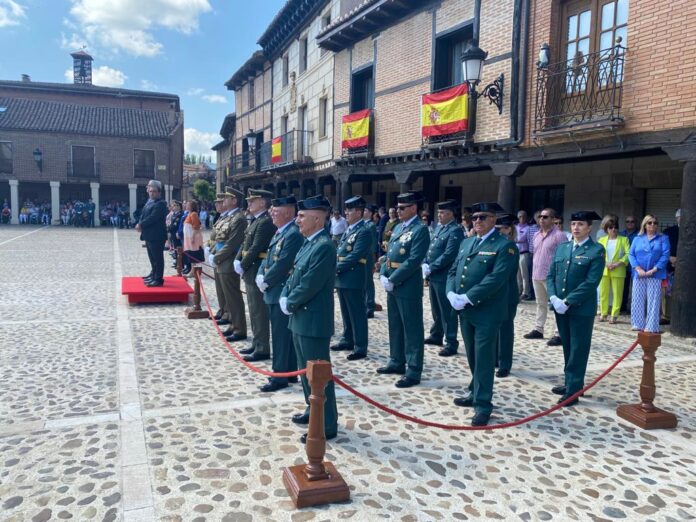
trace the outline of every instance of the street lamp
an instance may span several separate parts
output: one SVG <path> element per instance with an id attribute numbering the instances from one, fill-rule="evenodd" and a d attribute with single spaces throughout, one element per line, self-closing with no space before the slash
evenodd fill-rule
<path id="1" fill-rule="evenodd" d="M 539 59 L 536 64 L 539 69 L 544 69 L 548 67 L 550 60 L 550 47 L 548 43 L 543 43 L 540 48 L 539 55 Z"/>
<path id="2" fill-rule="evenodd" d="M 476 92 L 476 87 L 481 80 L 483 64 L 488 54 L 474 44 L 470 44 L 461 55 L 462 61 L 463 74 L 464 80 L 469 84 L 469 93 L 474 100 L 480 97 L 484 97 L 488 98 L 490 104 L 495 104 L 498 109 L 499 114 L 502 114 L 504 75 L 502 73 L 491 83 L 485 86 L 481 92 Z"/>
<path id="3" fill-rule="evenodd" d="M 249 133 L 246 136 L 249 149 L 250 153 L 251 152 L 255 151 L 256 141 L 257 138 L 256 133 L 255 134 L 252 128 Z"/>
<path id="4" fill-rule="evenodd" d="M 38 148 L 36 148 L 33 152 L 33 158 L 39 170 L 39 172 L 42 172 L 42 163 L 43 165 L 42 156 L 42 151 Z"/>

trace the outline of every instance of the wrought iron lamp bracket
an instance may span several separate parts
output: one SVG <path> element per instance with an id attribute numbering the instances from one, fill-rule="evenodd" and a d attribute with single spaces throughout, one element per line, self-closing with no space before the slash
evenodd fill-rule
<path id="1" fill-rule="evenodd" d="M 504 85 L 504 75 L 502 72 L 493 82 L 485 86 L 480 93 L 472 89 L 473 92 L 476 98 L 484 97 L 488 99 L 490 104 L 494 104 L 498 109 L 498 113 L 502 115 Z"/>

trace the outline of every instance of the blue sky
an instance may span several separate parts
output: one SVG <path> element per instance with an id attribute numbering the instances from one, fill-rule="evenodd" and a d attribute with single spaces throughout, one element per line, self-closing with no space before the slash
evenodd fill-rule
<path id="1" fill-rule="evenodd" d="M 34 81 L 67 82 L 66 72 L 72 65 L 69 53 L 83 46 L 95 59 L 93 66 L 93 83 L 107 86 L 160 91 L 178 94 L 185 112 L 186 148 L 188 152 L 214 154 L 208 147 L 220 140 L 218 133 L 224 116 L 235 109 L 233 94 L 222 85 L 232 74 L 257 48 L 256 41 L 286 0 L 0 0 L 0 80 L 19 80 L 22 74 L 29 74 Z"/>

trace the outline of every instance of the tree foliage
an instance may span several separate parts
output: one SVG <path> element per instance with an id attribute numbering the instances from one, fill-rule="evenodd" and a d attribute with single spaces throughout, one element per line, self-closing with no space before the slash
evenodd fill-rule
<path id="1" fill-rule="evenodd" d="M 193 187 L 193 194 L 199 201 L 204 202 L 210 202 L 214 200 L 216 196 L 215 187 L 211 183 L 203 179 L 199 179 L 194 182 Z"/>

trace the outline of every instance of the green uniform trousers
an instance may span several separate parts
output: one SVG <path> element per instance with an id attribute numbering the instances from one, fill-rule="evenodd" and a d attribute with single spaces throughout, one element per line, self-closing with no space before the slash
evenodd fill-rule
<path id="1" fill-rule="evenodd" d="M 429 293 L 433 320 L 433 324 L 430 330 L 430 338 L 438 340 L 445 338 L 445 347 L 452 351 L 456 352 L 459 344 L 457 338 L 458 320 L 455 312 L 446 296 L 446 280 L 442 281 L 431 281 L 429 283 Z"/>
<path id="2" fill-rule="evenodd" d="M 279 304 L 267 304 L 271 326 L 272 358 L 272 368 L 273 372 L 288 372 L 297 370 L 297 361 L 291 333 L 288 328 L 289 316 L 285 315 L 281 310 Z M 289 381 L 286 377 L 271 377 L 269 381 L 285 384 Z"/>
<path id="3" fill-rule="evenodd" d="M 584 379 L 589 357 L 594 321 L 594 316 L 572 316 L 556 313 L 556 320 L 563 347 L 566 396 L 570 396 L 584 387 Z"/>
<path id="4" fill-rule="evenodd" d="M 389 291 L 387 295 L 390 356 L 388 367 L 400 370 L 405 368 L 407 377 L 420 381 L 423 365 L 424 345 L 423 302 L 419 299 L 398 299 Z"/>
<path id="5" fill-rule="evenodd" d="M 292 336 L 299 368 L 306 368 L 308 360 L 321 360 L 330 361 L 330 338 L 321 338 L 304 336 L 293 333 Z M 337 409 L 335 395 L 334 382 L 330 381 L 327 385 L 325 391 L 324 426 L 326 437 L 337 434 Z M 308 383 L 306 376 L 302 374 L 301 379 L 306 404 L 307 404 L 306 412 L 308 415 L 310 411 L 309 404 L 309 397 L 311 393 L 311 389 Z"/>
<path id="6" fill-rule="evenodd" d="M 512 366 L 513 358 L 514 332 L 514 319 L 516 315 L 517 307 L 516 303 L 513 309 L 511 306 L 508 311 L 508 318 L 501 323 L 497 341 L 497 364 L 500 369 L 510 371 Z"/>
<path id="7" fill-rule="evenodd" d="M 267 306 L 263 299 L 263 294 L 259 289 L 255 281 L 257 270 L 252 270 L 243 273 L 243 277 L 245 284 L 252 333 L 253 335 L 252 346 L 254 349 L 254 354 L 261 354 L 266 355 L 270 354 L 270 326 Z"/>
<path id="8" fill-rule="evenodd" d="M 496 354 L 496 346 L 500 322 L 493 321 L 489 318 L 470 318 L 461 313 L 460 318 L 461 329 L 466 351 L 467 358 L 472 377 L 469 388 L 473 395 L 473 405 L 476 413 L 490 414 L 492 410 L 492 401 Z"/>
<path id="9" fill-rule="evenodd" d="M 216 269 L 214 273 L 215 286 L 218 303 L 218 308 L 222 313 L 223 315 L 226 314 L 226 308 L 225 297 L 221 275 Z"/>
<path id="10" fill-rule="evenodd" d="M 247 326 L 245 312 L 245 306 L 241 291 L 240 282 L 240 276 L 233 272 L 220 274 L 221 281 L 225 300 L 225 314 L 224 318 L 230 322 L 230 327 L 236 335 L 247 336 Z"/>
<path id="11" fill-rule="evenodd" d="M 367 277 L 366 286 L 365 299 L 367 312 L 375 312 L 375 296 L 374 275 L 373 270 L 374 262 L 372 254 L 368 254 L 368 263 L 366 267 L 366 279 Z"/>
<path id="12" fill-rule="evenodd" d="M 339 345 L 351 348 L 355 353 L 362 354 L 367 354 L 368 329 L 365 300 L 363 298 L 363 291 L 359 289 L 350 289 L 338 288 L 337 290 L 340 308 L 344 326 L 342 335 L 339 341 Z"/>

